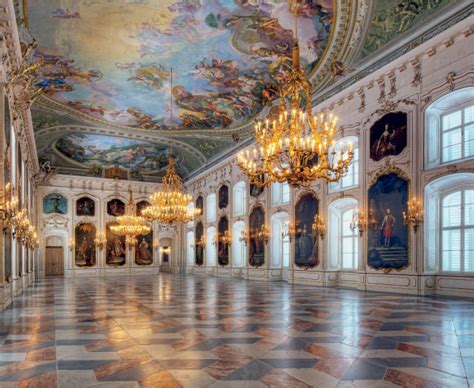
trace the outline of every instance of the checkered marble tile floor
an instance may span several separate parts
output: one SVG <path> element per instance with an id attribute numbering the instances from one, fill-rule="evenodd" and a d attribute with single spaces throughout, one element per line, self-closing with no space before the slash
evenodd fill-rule
<path id="1" fill-rule="evenodd" d="M 418 297 L 309 286 L 254 282 L 237 279 L 161 276 L 41 280 L 16 300 L 12 308 L 0 314 L 0 387 L 212 387 L 426 387 L 465 387 L 474 384 L 474 300 L 438 297 Z"/>

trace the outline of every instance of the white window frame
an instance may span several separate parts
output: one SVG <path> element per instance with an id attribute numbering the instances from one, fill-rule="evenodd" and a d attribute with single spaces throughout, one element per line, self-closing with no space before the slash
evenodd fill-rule
<path id="1" fill-rule="evenodd" d="M 233 190 L 232 205 L 232 214 L 234 217 L 243 216 L 246 214 L 247 204 L 247 186 L 245 181 L 238 181 L 233 187 L 232 192 Z M 242 206 L 239 210 L 236 205 L 240 200 Z"/>
<path id="2" fill-rule="evenodd" d="M 474 125 L 474 121 L 469 122 L 466 124 L 465 119 L 465 110 L 470 107 L 474 107 L 474 101 L 468 101 L 461 105 L 451 109 L 447 110 L 440 114 L 439 125 L 438 134 L 439 132 L 439 151 L 440 165 L 445 165 L 465 160 L 468 160 L 474 157 L 474 155 L 465 156 L 465 148 L 466 144 L 465 139 L 465 125 Z M 460 129 L 461 131 L 461 141 L 460 145 L 461 149 L 461 157 L 456 159 L 443 160 L 443 135 L 446 133 L 451 132 Z M 457 112 L 461 112 L 461 124 L 458 126 L 449 129 L 445 132 L 443 126 L 443 118 Z"/>
<path id="3" fill-rule="evenodd" d="M 337 182 L 331 183 L 328 184 L 328 192 L 333 193 L 342 191 L 350 189 L 359 186 L 360 176 L 360 164 L 359 141 L 358 137 L 353 135 L 349 135 L 342 138 L 337 141 L 334 146 L 337 152 L 340 148 L 341 150 L 341 145 L 345 145 L 348 149 L 348 143 L 352 141 L 352 147 L 354 154 L 354 158 L 349 168 L 348 175 L 346 175 L 346 179 L 350 174 L 352 177 L 352 183 L 348 185 L 343 185 L 344 177 Z"/>
<path id="4" fill-rule="evenodd" d="M 474 230 L 474 225 L 465 226 L 465 191 L 474 191 L 474 187 L 470 185 L 462 187 L 457 187 L 451 190 L 444 192 L 439 201 L 439 217 L 440 221 L 439 228 L 439 256 L 440 260 L 439 265 L 440 272 L 452 274 L 455 273 L 470 274 L 474 273 L 474 271 L 465 271 L 465 230 Z M 443 231 L 458 230 L 460 231 L 460 256 L 461 254 L 460 262 L 461 266 L 459 271 L 444 270 L 443 253 Z M 447 196 L 460 192 L 461 192 L 461 203 L 460 207 L 461 217 L 461 221 L 459 226 L 443 227 L 444 219 L 444 208 L 443 203 Z"/>
<path id="5" fill-rule="evenodd" d="M 354 212 L 357 212 L 357 207 L 352 207 L 354 208 L 349 208 L 341 211 L 340 236 L 340 246 L 341 268 L 343 270 L 357 270 L 358 264 L 358 231 L 354 230 L 349 234 L 344 235 L 344 216 L 346 213 L 350 213 L 351 217 Z M 344 252 L 345 240 L 349 238 L 351 239 L 352 249 L 352 267 L 344 267 Z"/>
<path id="6" fill-rule="evenodd" d="M 290 203 L 291 192 L 289 184 L 286 182 L 283 183 L 275 182 L 271 184 L 271 206 L 274 207 L 286 205 Z"/>
<path id="7" fill-rule="evenodd" d="M 206 198 L 206 205 L 205 209 L 206 213 L 206 222 L 208 223 L 212 223 L 216 221 L 217 213 L 217 201 L 216 194 L 214 193 L 210 193 Z"/>

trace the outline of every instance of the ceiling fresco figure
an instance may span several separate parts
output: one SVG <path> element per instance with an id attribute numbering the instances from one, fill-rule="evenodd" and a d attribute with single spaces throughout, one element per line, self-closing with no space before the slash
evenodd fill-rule
<path id="1" fill-rule="evenodd" d="M 266 0 L 257 2 L 213 0 L 178 1 L 166 0 L 95 2 L 79 0 L 66 8 L 64 1 L 28 1 L 29 31 L 39 42 L 34 56 L 44 62 L 36 80 L 36 85 L 42 88 L 47 96 L 82 113 L 116 124 L 155 130 L 171 128 L 224 128 L 237 126 L 260 112 L 265 103 L 275 98 L 275 83 L 284 80 L 291 57 L 293 20 L 286 1 Z M 308 74 L 315 68 L 329 42 L 335 9 L 334 1 L 329 0 L 304 0 L 301 6 L 301 21 L 300 26 L 302 59 Z M 177 74 L 176 85 L 172 91 L 175 98 L 174 109 L 179 114 L 173 123 L 169 121 L 169 87 L 166 81 L 172 66 Z"/>

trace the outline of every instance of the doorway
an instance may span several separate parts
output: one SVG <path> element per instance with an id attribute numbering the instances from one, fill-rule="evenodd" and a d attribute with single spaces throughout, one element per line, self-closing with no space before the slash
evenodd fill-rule
<path id="1" fill-rule="evenodd" d="M 62 245 L 62 239 L 59 237 L 51 237 L 46 240 L 45 259 L 45 276 L 64 276 L 64 249 Z"/>

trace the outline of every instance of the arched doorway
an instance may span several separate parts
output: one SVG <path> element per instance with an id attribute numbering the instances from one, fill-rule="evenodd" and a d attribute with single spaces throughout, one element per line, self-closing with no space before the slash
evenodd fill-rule
<path id="1" fill-rule="evenodd" d="M 64 276 L 64 254 L 63 239 L 58 236 L 51 236 L 46 239 L 45 260 L 45 276 Z"/>

